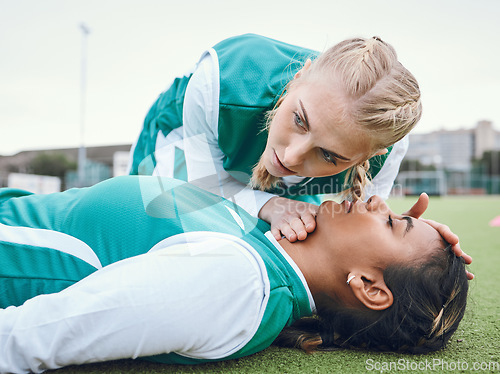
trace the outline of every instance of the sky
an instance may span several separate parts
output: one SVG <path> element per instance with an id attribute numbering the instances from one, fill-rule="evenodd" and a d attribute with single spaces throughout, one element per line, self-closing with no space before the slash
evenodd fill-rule
<path id="1" fill-rule="evenodd" d="M 400 60 L 416 77 L 421 88 L 424 113 L 414 132 L 428 132 L 440 129 L 472 128 L 479 120 L 489 120 L 500 130 L 500 0 L 351 0 L 254 0 L 250 1 L 226 0 L 0 0 L 0 155 L 11 155 L 23 150 L 92 146 L 133 143 L 138 134 L 148 109 L 173 78 L 189 70 L 196 62 L 204 50 L 228 37 L 250 32 L 321 51 L 346 38 L 378 36 L 394 46 Z M 82 49 L 86 44 L 86 78 L 82 79 Z M 90 31 L 83 43 L 82 22 Z M 85 81 L 85 95 L 81 82 Z"/>

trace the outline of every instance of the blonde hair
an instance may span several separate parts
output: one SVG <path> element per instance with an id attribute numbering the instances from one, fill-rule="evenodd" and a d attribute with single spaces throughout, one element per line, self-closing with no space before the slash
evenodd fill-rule
<path id="1" fill-rule="evenodd" d="M 305 70 L 299 77 L 290 81 L 275 107 L 267 115 L 267 128 L 269 128 L 276 113 L 287 92 L 303 82 L 313 79 L 327 80 L 325 76 L 336 84 L 340 83 L 351 104 L 344 108 L 344 116 L 368 134 L 371 140 L 371 149 L 367 150 L 367 155 L 388 147 L 400 140 L 412 130 L 420 118 L 422 110 L 419 87 L 415 78 L 397 59 L 397 55 L 393 47 L 376 36 L 368 39 L 360 38 L 349 39 L 337 44 L 321 54 L 314 60 L 309 69 Z M 345 183 L 351 187 L 343 192 L 354 200 L 364 199 L 364 190 L 370 179 L 368 171 L 370 166 L 368 159 L 353 167 L 347 173 Z M 254 167 L 251 184 L 255 188 L 267 190 L 279 183 L 280 179 L 270 175 L 261 161 Z"/>

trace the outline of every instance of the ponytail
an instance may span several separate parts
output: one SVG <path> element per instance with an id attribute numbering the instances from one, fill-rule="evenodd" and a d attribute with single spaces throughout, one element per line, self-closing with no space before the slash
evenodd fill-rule
<path id="1" fill-rule="evenodd" d="M 352 201 L 356 201 L 358 200 L 363 201 L 365 197 L 365 187 L 371 183 L 369 174 L 370 164 L 369 160 L 366 160 L 360 164 L 356 165 L 349 169 L 346 175 L 344 184 L 350 187 L 342 192 L 342 196 Z"/>

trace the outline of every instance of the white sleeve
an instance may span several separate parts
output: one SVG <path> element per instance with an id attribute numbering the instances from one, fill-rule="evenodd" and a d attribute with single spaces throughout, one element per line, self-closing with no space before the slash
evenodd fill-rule
<path id="1" fill-rule="evenodd" d="M 267 302 L 269 283 L 263 262 L 243 246 L 234 242 L 212 238 L 193 244 L 180 244 L 159 250 L 118 262 L 101 269 L 74 285 L 58 293 L 38 296 L 17 307 L 0 308 L 0 373 L 40 372 L 69 365 L 153 355 L 172 352 L 195 358 L 224 358 L 242 348 L 258 330 Z"/>
<path id="2" fill-rule="evenodd" d="M 366 201 L 370 196 L 377 195 L 384 199 L 384 200 L 388 198 L 395 180 L 398 174 L 401 163 L 407 151 L 409 143 L 408 136 L 405 137 L 393 145 L 394 146 L 392 150 L 378 174 L 372 179 L 372 184 L 367 187 L 366 192 Z"/>
<path id="3" fill-rule="evenodd" d="M 223 167 L 224 155 L 218 144 L 219 88 L 219 67 L 215 50 L 211 49 L 201 59 L 187 86 L 183 110 L 184 151 L 185 155 L 188 181 L 208 191 L 231 200 L 243 208 L 252 215 L 256 217 L 264 204 L 275 195 L 266 192 L 256 191 L 235 179 L 225 171 Z"/>

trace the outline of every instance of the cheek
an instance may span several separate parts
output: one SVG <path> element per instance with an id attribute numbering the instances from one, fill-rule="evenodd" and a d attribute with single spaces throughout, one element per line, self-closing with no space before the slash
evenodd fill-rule
<path id="1" fill-rule="evenodd" d="M 287 119 L 281 118 L 276 116 L 273 120 L 269 130 L 268 138 L 268 142 L 267 144 L 274 148 L 279 148 L 288 146 L 292 140 L 293 129 L 291 128 Z"/>
<path id="2" fill-rule="evenodd" d="M 374 238 L 368 230 L 362 230 L 360 227 L 347 223 L 339 225 L 332 230 L 331 234 L 336 238 L 336 242 L 340 245 L 340 249 L 345 257 L 355 260 L 359 260 L 363 259 L 365 261 L 376 262 L 379 256 L 378 247 Z"/>
<path id="3" fill-rule="evenodd" d="M 284 129 L 283 128 L 283 122 L 279 115 L 280 114 L 276 114 L 274 118 L 272 119 L 268 132 L 268 140 L 273 141 L 275 141 L 280 138 L 280 134 L 282 134 Z"/>
<path id="4" fill-rule="evenodd" d="M 371 218 L 364 215 L 356 219 L 356 227 L 354 235 L 351 235 L 353 247 L 353 251 L 356 249 L 359 255 L 367 256 L 372 259 L 374 265 L 380 266 L 384 264 L 388 261 L 395 261 L 396 257 L 395 256 L 398 252 L 389 229 L 387 229 L 377 222 L 365 218 Z"/>
<path id="5" fill-rule="evenodd" d="M 379 232 L 378 234 L 374 234 L 374 239 L 373 241 L 377 247 L 377 251 L 379 254 L 380 265 L 387 266 L 400 263 L 407 263 L 409 256 L 409 249 L 407 245 L 403 242 L 398 240 L 392 235 L 383 235 Z"/>

